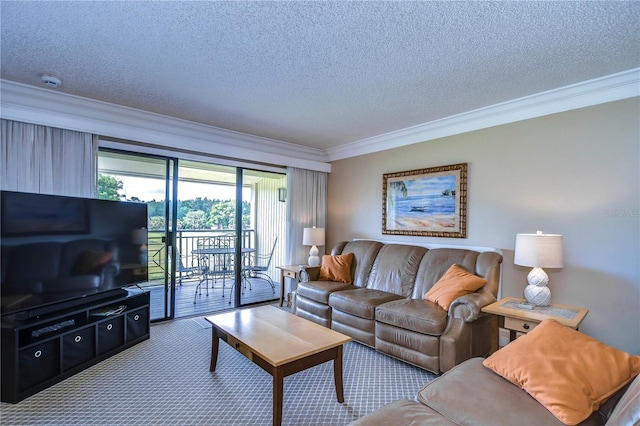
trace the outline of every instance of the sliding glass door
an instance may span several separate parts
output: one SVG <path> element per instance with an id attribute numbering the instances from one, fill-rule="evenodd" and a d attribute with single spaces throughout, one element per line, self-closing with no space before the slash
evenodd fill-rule
<path id="1" fill-rule="evenodd" d="M 141 276 L 138 285 L 151 292 L 151 320 L 160 320 L 174 317 L 174 294 L 171 290 L 173 284 L 171 256 L 170 248 L 175 224 L 174 198 L 176 181 L 176 160 L 171 158 L 140 155 L 108 150 L 100 150 L 98 158 L 98 198 L 146 203 L 148 216 L 147 237 L 147 262 L 143 264 L 121 264 L 122 272 Z M 147 282 L 141 279 L 148 274 Z"/>
<path id="2" fill-rule="evenodd" d="M 152 320 L 203 315 L 248 304 L 261 303 L 279 298 L 280 294 L 279 272 L 276 267 L 284 262 L 286 211 L 286 179 L 285 174 L 238 168 L 231 166 L 106 150 L 101 150 L 99 156 L 99 197 L 147 203 L 148 209 L 148 265 L 122 265 L 128 268 L 147 268 L 149 280 L 138 284 L 149 290 L 152 296 Z"/>
<path id="3" fill-rule="evenodd" d="M 244 254 L 239 301 L 240 305 L 264 302 L 280 298 L 280 275 L 277 266 L 284 264 L 285 251 L 286 213 L 286 175 L 282 174 L 255 170 L 243 169 L 241 174 L 244 190 L 242 194 L 243 218 L 241 225 L 242 233 L 251 237 L 243 239 Z"/>

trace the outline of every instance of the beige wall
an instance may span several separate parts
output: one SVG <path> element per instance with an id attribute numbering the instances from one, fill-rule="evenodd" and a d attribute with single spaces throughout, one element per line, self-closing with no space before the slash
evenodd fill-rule
<path id="1" fill-rule="evenodd" d="M 513 265 L 513 251 L 516 233 L 541 231 L 563 234 L 565 243 L 565 268 L 548 271 L 553 302 L 584 307 L 590 310 L 580 330 L 610 345 L 635 354 L 640 354 L 640 117 L 639 99 L 635 98 L 482 130 L 334 162 L 329 179 L 327 250 L 337 241 L 359 238 L 498 247 L 504 251 L 502 295 L 522 297 L 528 268 Z M 468 162 L 468 231 L 466 239 L 454 239 L 385 235 L 381 233 L 382 202 L 382 174 L 457 163 Z"/>

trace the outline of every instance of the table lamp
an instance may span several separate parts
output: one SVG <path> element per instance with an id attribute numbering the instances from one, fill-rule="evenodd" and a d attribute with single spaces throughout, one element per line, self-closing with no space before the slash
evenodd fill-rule
<path id="1" fill-rule="evenodd" d="M 563 268 L 563 239 L 562 235 L 550 234 L 543 234 L 542 231 L 537 231 L 536 234 L 517 234 L 516 238 L 514 260 L 514 264 L 522 266 L 534 267 L 527 276 L 528 284 L 525 289 L 524 293 L 525 297 L 530 305 L 539 306 L 547 306 L 550 301 L 550 289 L 546 286 L 549 282 L 549 277 L 542 268 Z"/>
<path id="2" fill-rule="evenodd" d="M 325 243 L 325 228 L 316 228 L 315 226 L 312 228 L 304 228 L 303 233 L 303 245 L 312 246 L 309 253 L 308 265 L 313 266 L 317 266 L 321 264 L 319 255 L 318 257 L 319 251 L 317 246 L 323 246 Z"/>
<path id="3" fill-rule="evenodd" d="M 147 246 L 148 240 L 148 233 L 147 228 L 141 228 L 135 229 L 132 233 L 132 243 L 140 246 L 139 260 L 140 264 L 145 265 L 148 263 L 148 250 Z"/>

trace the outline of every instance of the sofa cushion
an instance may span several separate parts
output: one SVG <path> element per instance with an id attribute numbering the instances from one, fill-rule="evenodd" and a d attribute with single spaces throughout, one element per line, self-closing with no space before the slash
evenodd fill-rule
<path id="1" fill-rule="evenodd" d="M 403 297 L 393 294 L 378 290 L 373 290 L 365 288 L 355 288 L 357 289 L 339 291 L 332 293 L 329 298 L 329 305 L 333 308 L 358 317 L 373 320 L 375 317 L 375 308 L 380 304 L 391 301 L 400 299 Z"/>
<path id="2" fill-rule="evenodd" d="M 355 261 L 352 266 L 352 275 L 354 280 L 353 284 L 357 287 L 364 287 L 366 286 L 373 263 L 379 251 L 383 246 L 384 244 L 378 241 L 362 240 L 355 240 L 346 243 L 344 245 L 340 243 L 338 245 L 342 250 L 341 252 L 333 251 L 333 249 L 331 254 L 341 254 L 354 253 L 355 257 Z"/>
<path id="3" fill-rule="evenodd" d="M 468 271 L 476 273 L 480 275 L 476 269 L 479 253 L 471 250 L 447 248 L 434 248 L 427 251 L 420 264 L 416 278 L 416 283 L 413 290 L 411 298 L 423 298 L 425 294 L 447 271 L 453 264 L 459 265 Z"/>
<path id="4" fill-rule="evenodd" d="M 430 382 L 418 392 L 418 401 L 426 405 L 457 424 L 472 426 L 482 426 L 499 424 L 504 425 L 534 426 L 547 425 L 563 425 L 546 408 L 521 389 L 482 365 L 483 358 L 471 358 L 452 369 Z"/>
<path id="5" fill-rule="evenodd" d="M 343 290 L 355 289 L 356 287 L 352 285 L 340 282 L 328 281 L 310 281 L 308 282 L 299 282 L 297 288 L 297 295 L 307 298 L 320 303 L 327 304 L 329 303 L 329 297 L 334 291 Z"/>
<path id="6" fill-rule="evenodd" d="M 426 406 L 415 401 L 405 399 L 401 399 L 388 404 L 365 416 L 349 424 L 349 426 L 387 426 L 391 425 L 398 426 L 453 426 L 457 425 Z"/>
<path id="7" fill-rule="evenodd" d="M 632 379 L 640 373 L 640 357 L 628 354 L 563 325 L 551 318 L 543 321 L 530 332 L 494 353 L 484 361 L 484 365 L 526 391 L 543 405 L 561 421 L 569 425 L 576 425 L 590 416 L 600 405 Z"/>
<path id="8" fill-rule="evenodd" d="M 457 298 L 473 292 L 477 290 L 486 284 L 488 280 L 470 273 L 465 270 L 457 264 L 452 264 L 448 270 L 425 295 L 424 298 L 429 301 L 434 302 L 441 306 L 446 311 L 448 311 L 450 304 Z"/>
<path id="9" fill-rule="evenodd" d="M 400 244 L 386 244 L 380 250 L 374 261 L 366 286 L 367 289 L 379 290 L 399 295 L 405 297 L 410 296 L 414 286 L 418 269 L 420 262 L 427 250 L 426 248 L 422 247 Z"/>
<path id="10" fill-rule="evenodd" d="M 343 255 L 324 255 L 323 257 L 318 280 L 325 281 L 332 281 L 341 282 L 349 284 L 353 283 L 352 270 L 352 265 L 355 257 L 353 253 L 348 253 Z"/>
<path id="11" fill-rule="evenodd" d="M 375 310 L 375 317 L 376 321 L 404 329 L 435 336 L 439 336 L 444 332 L 447 322 L 447 312 L 435 303 L 422 299 L 402 299 L 378 305 Z"/>

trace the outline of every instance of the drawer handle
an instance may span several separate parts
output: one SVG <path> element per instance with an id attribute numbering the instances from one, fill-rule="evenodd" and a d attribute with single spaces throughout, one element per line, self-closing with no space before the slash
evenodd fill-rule
<path id="1" fill-rule="evenodd" d="M 525 323 L 523 325 L 523 329 L 528 330 L 530 328 L 529 324 Z"/>
<path id="2" fill-rule="evenodd" d="M 106 329 L 110 331 L 111 329 L 112 331 L 113 326 L 112 324 L 108 324 L 106 328 Z"/>
<path id="3" fill-rule="evenodd" d="M 77 343 L 79 343 L 81 340 L 82 339 L 80 335 L 79 335 L 75 337 L 74 341 Z"/>
<path id="4" fill-rule="evenodd" d="M 134 320 L 137 321 L 138 321 L 140 317 L 139 316 L 137 313 L 134 317 Z"/>
<path id="5" fill-rule="evenodd" d="M 42 353 L 41 350 L 37 350 L 34 354 L 35 357 L 37 358 L 41 357 Z"/>

